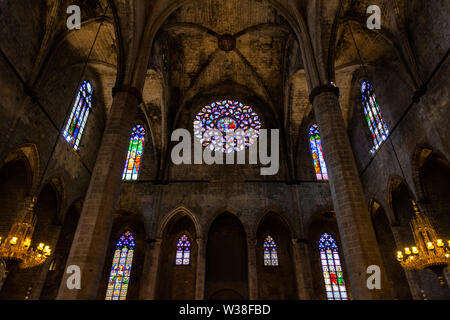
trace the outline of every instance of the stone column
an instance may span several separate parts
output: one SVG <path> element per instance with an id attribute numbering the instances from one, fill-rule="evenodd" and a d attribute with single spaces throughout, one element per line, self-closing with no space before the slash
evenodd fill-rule
<path id="1" fill-rule="evenodd" d="M 448 267 L 444 269 L 444 276 L 447 286 L 447 291 L 449 287 L 450 289 L 450 268 Z"/>
<path id="2" fill-rule="evenodd" d="M 0 259 L 0 292 L 2 288 L 7 276 L 6 263 L 5 264 L 4 260 Z"/>
<path id="3" fill-rule="evenodd" d="M 162 239 L 150 239 L 149 242 L 147 251 L 145 257 L 144 266 L 142 272 L 142 282 L 139 295 L 140 299 L 147 300 L 154 300 L 156 295 L 157 276 L 159 263 L 159 259 L 161 248 Z"/>
<path id="4" fill-rule="evenodd" d="M 297 294 L 299 300 L 311 300 L 312 284 L 312 278 L 311 269 L 309 261 L 310 261 L 308 253 L 307 242 L 300 239 L 292 239 L 292 247 L 293 255 L 296 280 Z"/>
<path id="5" fill-rule="evenodd" d="M 124 87 L 119 90 L 116 90 L 99 151 L 93 171 L 90 183 L 84 202 L 80 218 L 66 265 L 66 271 L 68 266 L 74 265 L 79 267 L 81 271 L 81 286 L 79 290 L 74 289 L 70 290 L 67 286 L 67 280 L 70 274 L 64 273 L 57 298 L 66 300 L 79 299 L 96 299 L 99 283 L 102 276 L 104 261 L 108 245 L 116 202 L 118 198 L 123 170 L 133 123 L 138 105 L 142 100 L 140 93 L 136 88 Z"/>
<path id="6" fill-rule="evenodd" d="M 52 233 L 49 237 L 48 243 L 53 252 L 53 254 L 49 257 L 46 260 L 43 264 L 39 266 L 39 271 L 36 271 L 37 276 L 35 281 L 32 284 L 32 291 L 30 297 L 31 300 L 39 300 L 41 296 L 43 290 L 48 276 L 50 264 L 55 258 L 55 251 L 61 231 L 62 227 L 59 227 L 57 231 Z"/>
<path id="7" fill-rule="evenodd" d="M 407 270 L 403 269 L 404 272 L 406 277 L 413 300 L 421 300 L 422 296 L 417 286 L 418 278 L 417 280 L 417 275 L 412 271 Z M 395 244 L 397 249 L 401 249 L 404 247 L 403 244 L 401 234 L 398 229 L 399 225 L 391 223 L 391 229 L 395 242 Z M 393 217 L 395 215 L 389 205 L 385 209 L 389 216 Z"/>
<path id="8" fill-rule="evenodd" d="M 257 239 L 253 238 L 249 239 L 248 239 L 247 243 L 248 249 L 248 269 L 249 291 L 249 299 L 252 300 L 257 300 L 258 298 L 258 285 L 257 276 L 256 255 L 256 251 Z"/>
<path id="9" fill-rule="evenodd" d="M 49 270 L 50 264 L 52 260 L 55 257 L 51 256 L 42 264 L 36 272 L 37 278 L 35 282 L 34 280 L 32 287 L 32 291 L 29 297 L 30 300 L 39 300 L 42 293 Z"/>
<path id="10" fill-rule="evenodd" d="M 198 300 L 202 300 L 204 299 L 205 287 L 205 278 L 206 256 L 206 240 L 205 242 L 202 238 L 198 238 L 196 239 L 197 243 L 197 263 L 196 284 L 196 288 L 195 299 Z"/>
<path id="11" fill-rule="evenodd" d="M 339 88 L 329 85 L 314 88 L 311 93 L 310 100 L 313 105 L 322 140 L 323 150 L 329 174 L 329 181 L 340 234 L 353 297 L 355 299 L 391 299 L 388 283 L 369 213 L 363 190 L 353 153 L 347 133 L 338 98 L 339 94 Z M 378 265 L 381 270 L 381 289 L 368 290 L 367 285 L 367 268 L 371 265 Z"/>

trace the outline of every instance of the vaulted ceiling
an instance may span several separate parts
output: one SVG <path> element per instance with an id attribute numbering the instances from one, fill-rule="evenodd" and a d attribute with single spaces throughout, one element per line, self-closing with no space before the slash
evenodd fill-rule
<path id="1" fill-rule="evenodd" d="M 342 89 L 341 105 L 346 121 L 350 112 L 349 91 L 354 73 L 362 63 L 377 65 L 381 61 L 388 61 L 413 78 L 411 82 L 417 82 L 414 72 L 414 60 L 408 48 L 405 32 L 408 14 L 420 0 L 383 0 L 378 4 L 382 10 L 382 31 L 369 31 L 365 25 L 368 6 L 372 4 L 370 0 L 183 0 L 40 0 L 24 0 L 19 2 L 10 1 L 4 6 L 5 27 L 20 24 L 21 28 L 1 30 L 0 34 L 11 45 L 2 47 L 13 63 L 30 83 L 43 76 L 49 66 L 57 70 L 85 62 L 95 38 L 96 42 L 89 57 L 89 67 L 97 71 L 104 84 L 103 98 L 108 108 L 112 100 L 110 88 L 116 82 L 141 83 L 134 78 L 142 63 L 147 69 L 143 89 L 144 104 L 143 109 L 154 137 L 156 148 L 164 149 L 170 132 L 180 114 L 190 108 L 201 108 L 196 99 L 200 96 L 211 97 L 231 95 L 258 98 L 261 115 L 271 118 L 278 127 L 286 129 L 286 139 L 290 139 L 295 150 L 303 122 L 312 114 L 308 96 L 313 80 L 323 84 L 332 79 Z M 82 10 L 83 28 L 77 31 L 67 31 L 65 20 L 67 7 L 72 4 L 79 5 Z M 33 6 L 29 19 L 14 20 L 13 10 L 23 14 L 25 5 Z M 14 34 L 19 30 L 32 30 L 36 32 L 29 32 L 30 42 L 24 41 L 24 34 Z M 232 35 L 227 41 L 222 41 L 224 35 Z M 22 59 L 25 52 L 28 59 Z"/>
<path id="2" fill-rule="evenodd" d="M 283 109 L 283 89 L 285 84 L 288 52 L 292 32 L 288 24 L 267 1 L 247 0 L 233 0 L 229 1 L 215 0 L 201 0 L 191 2 L 176 10 L 167 20 L 162 27 L 157 38 L 159 52 L 155 50 L 152 62 L 157 64 L 159 59 L 164 61 L 162 67 L 166 72 L 172 98 L 171 108 L 175 113 L 177 108 L 182 108 L 197 95 L 223 83 L 230 82 L 243 87 L 259 98 L 276 113 Z M 229 41 L 225 42 L 225 35 L 231 35 Z M 223 46 L 230 45 L 229 49 Z"/>

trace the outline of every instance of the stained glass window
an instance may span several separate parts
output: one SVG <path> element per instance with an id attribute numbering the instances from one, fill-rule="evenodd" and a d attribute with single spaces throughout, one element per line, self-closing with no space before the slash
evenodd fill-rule
<path id="1" fill-rule="evenodd" d="M 327 298 L 329 300 L 348 300 L 347 292 L 344 280 L 343 271 L 340 259 L 338 245 L 331 235 L 324 233 L 319 240 L 319 250 Z"/>
<path id="2" fill-rule="evenodd" d="M 365 117 L 371 134 L 374 146 L 371 150 L 372 154 L 376 152 L 381 145 L 387 138 L 389 134 L 389 131 L 385 123 L 381 113 L 380 107 L 376 100 L 373 87 L 371 83 L 367 81 L 363 81 L 361 85 L 362 103 L 364 110 Z"/>
<path id="3" fill-rule="evenodd" d="M 122 179 L 126 181 L 137 180 L 142 158 L 145 136 L 145 131 L 144 127 L 140 125 L 137 125 L 133 128 L 131 137 L 127 156 L 126 160 Z"/>
<path id="4" fill-rule="evenodd" d="M 85 126 L 87 120 L 92 106 L 92 101 L 93 89 L 92 84 L 88 81 L 84 81 L 80 87 L 78 91 L 77 97 L 73 106 L 71 114 L 64 130 L 63 135 L 67 142 L 76 150 L 78 150 L 79 145 Z"/>
<path id="5" fill-rule="evenodd" d="M 269 235 L 270 236 L 267 236 L 263 244 L 264 254 L 264 266 L 279 266 L 278 255 L 277 247 L 276 243 L 273 238 Z"/>
<path id="6" fill-rule="evenodd" d="M 106 296 L 106 300 L 126 300 L 130 277 L 135 246 L 134 238 L 131 232 L 128 231 L 123 234 L 117 242 L 110 274 L 108 284 Z"/>
<path id="7" fill-rule="evenodd" d="M 326 165 L 323 155 L 323 152 L 319 130 L 317 124 L 313 124 L 310 128 L 309 134 L 310 146 L 313 159 L 313 162 L 316 174 L 317 180 L 328 180 L 328 177 Z"/>
<path id="8" fill-rule="evenodd" d="M 190 263 L 190 243 L 189 238 L 185 235 L 184 235 L 179 238 L 177 245 L 177 248 L 175 264 L 178 265 L 189 265 Z"/>
<path id="9" fill-rule="evenodd" d="M 209 106 L 205 106 L 196 116 L 194 122 L 194 133 L 196 138 L 201 142 L 204 147 L 209 147 L 215 151 L 221 151 L 225 153 L 230 153 L 234 151 L 241 151 L 255 143 L 262 125 L 259 116 L 255 113 L 251 107 L 240 102 L 236 101 L 225 100 L 211 103 Z M 221 136 L 220 141 L 215 141 L 215 143 L 211 143 L 216 135 L 207 134 L 214 131 Z M 234 136 L 230 134 L 233 132 Z"/>

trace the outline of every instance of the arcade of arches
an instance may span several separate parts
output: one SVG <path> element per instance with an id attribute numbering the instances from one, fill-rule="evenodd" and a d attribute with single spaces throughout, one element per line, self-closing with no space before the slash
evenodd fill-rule
<path id="1" fill-rule="evenodd" d="M 0 235 L 3 239 L 33 201 L 36 223 L 30 247 L 43 243 L 50 245 L 52 253 L 41 265 L 26 270 L 9 260 L 0 261 L 0 299 L 428 299 L 450 299 L 450 293 L 431 271 L 405 271 L 396 260 L 396 251 L 414 243 L 409 223 L 414 216 L 413 199 L 443 239 L 450 239 L 450 128 L 448 119 L 450 90 L 450 6 L 447 0 L 380 0 L 382 29 L 368 30 L 366 9 L 374 1 L 330 0 L 164 0 L 146 1 L 112 0 L 9 0 L 0 2 Z M 174 164 L 171 158 L 173 130 L 186 128 L 195 138 L 206 130 L 254 129 L 255 136 L 244 138 L 244 150 L 254 144 L 261 129 L 279 129 L 279 169 L 275 175 L 260 176 L 260 164 Z M 73 3 L 81 7 L 81 29 L 68 30 L 66 8 Z M 380 265 L 381 289 L 367 289 L 367 266 Z M 81 290 L 68 288 L 66 267 L 75 265 L 81 269 Z M 216 152 L 234 153 L 239 149 L 228 145 Z M 448 284 L 450 272 L 443 272 Z"/>

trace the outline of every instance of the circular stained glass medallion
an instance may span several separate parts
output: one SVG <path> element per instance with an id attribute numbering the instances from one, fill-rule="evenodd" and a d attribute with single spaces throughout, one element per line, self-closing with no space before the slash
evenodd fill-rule
<path id="1" fill-rule="evenodd" d="M 235 151 L 241 151 L 255 143 L 262 125 L 259 116 L 253 111 L 251 107 L 238 101 L 224 100 L 214 102 L 207 106 L 203 107 L 201 111 L 195 116 L 194 123 L 194 133 L 196 138 L 201 142 L 204 147 L 209 147 L 213 150 L 228 153 Z"/>

